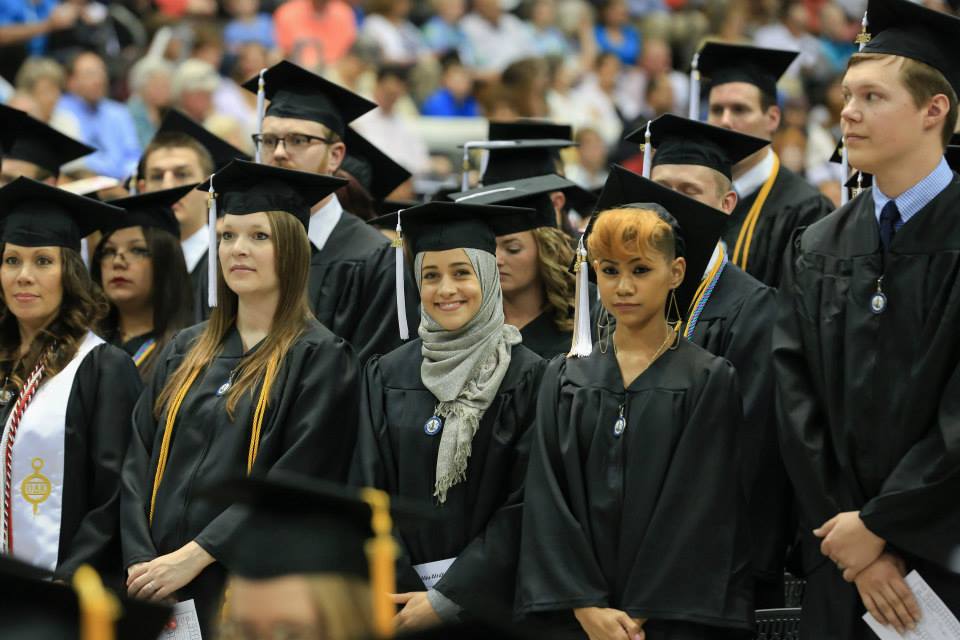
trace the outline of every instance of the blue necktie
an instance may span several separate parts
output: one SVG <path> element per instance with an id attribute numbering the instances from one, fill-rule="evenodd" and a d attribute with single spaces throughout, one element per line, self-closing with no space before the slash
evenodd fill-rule
<path id="1" fill-rule="evenodd" d="M 887 251 L 892 241 L 901 218 L 900 213 L 896 205 L 895 200 L 891 199 L 882 208 L 879 220 L 879 229 L 881 241 L 884 251 Z"/>

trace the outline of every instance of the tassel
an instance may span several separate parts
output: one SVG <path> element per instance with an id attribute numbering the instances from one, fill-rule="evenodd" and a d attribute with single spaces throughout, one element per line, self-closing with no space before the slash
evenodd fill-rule
<path id="1" fill-rule="evenodd" d="M 465 191 L 469 190 L 469 176 L 470 164 L 469 153 L 471 148 L 470 143 L 466 143 L 463 147 L 461 187 L 461 191 Z"/>
<path id="2" fill-rule="evenodd" d="M 73 587 L 77 596 L 80 612 L 80 640 L 112 640 L 115 636 L 115 623 L 120 613 L 120 607 L 115 596 L 105 589 L 99 575 L 91 566 L 84 564 L 79 567 L 73 577 Z"/>
<path id="3" fill-rule="evenodd" d="M 216 196 L 213 185 L 213 175 L 211 175 L 208 196 L 208 305 L 211 309 L 217 306 L 217 277 L 218 261 L 216 228 L 217 214 L 217 209 Z"/>
<path id="4" fill-rule="evenodd" d="M 90 265 L 89 249 L 89 245 L 88 241 L 86 237 L 81 238 L 81 244 L 80 251 L 82 260 L 85 266 L 89 269 Z"/>
<path id="5" fill-rule="evenodd" d="M 257 131 L 261 137 L 263 133 L 263 122 L 265 115 L 265 82 L 264 75 L 268 69 L 262 68 L 259 73 L 258 87 L 256 104 L 257 122 Z M 255 159 L 256 163 L 262 163 L 261 152 L 261 143 L 257 141 L 255 153 Z"/>
<path id="6" fill-rule="evenodd" d="M 398 220 L 396 227 L 397 236 L 392 243 L 395 253 L 395 270 L 397 315 L 400 338 L 405 341 L 409 339 L 409 335 L 408 320 L 406 316 L 405 297 L 404 260 L 402 234 L 400 217 L 403 210 L 398 210 L 397 215 Z"/>
<path id="7" fill-rule="evenodd" d="M 590 313 L 588 296 L 589 292 L 589 268 L 583 235 L 578 244 L 575 269 L 576 275 L 574 328 L 571 349 L 567 357 L 588 357 L 592 352 L 592 343 Z"/>
<path id="8" fill-rule="evenodd" d="M 392 521 L 389 510 L 389 496 L 384 491 L 365 487 L 361 492 L 362 499 L 367 503 L 371 510 L 371 528 L 375 536 L 366 542 L 365 547 L 369 567 L 371 592 L 373 601 L 373 622 L 375 638 L 391 638 L 394 634 L 394 619 L 396 612 L 391 596 L 396 590 L 395 564 L 397 555 L 397 547 L 392 535 Z"/>
<path id="9" fill-rule="evenodd" d="M 862 51 L 864 47 L 871 39 L 871 34 L 867 32 L 868 22 L 868 15 L 865 10 L 861 23 L 861 32 L 856 36 L 855 41 L 858 45 L 858 51 Z"/>
<path id="10" fill-rule="evenodd" d="M 128 190 L 131 196 L 138 195 L 138 187 L 137 183 L 139 177 L 137 168 L 135 167 L 132 175 L 129 182 L 130 186 Z"/>
<path id="11" fill-rule="evenodd" d="M 846 186 L 846 183 L 849 177 L 849 165 L 847 149 L 844 142 L 842 140 L 841 153 L 841 164 L 843 177 L 841 187 L 841 200 L 840 202 L 841 206 L 845 205 L 849 200 L 849 192 Z"/>
<path id="12" fill-rule="evenodd" d="M 650 179 L 653 150 L 651 143 L 650 121 L 647 121 L 644 137 L 642 173 L 642 177 Z"/>
<path id="13" fill-rule="evenodd" d="M 699 121 L 700 91 L 700 73 L 698 68 L 699 60 L 699 52 L 694 54 L 691 65 L 690 80 L 690 97 L 688 113 L 689 120 Z"/>

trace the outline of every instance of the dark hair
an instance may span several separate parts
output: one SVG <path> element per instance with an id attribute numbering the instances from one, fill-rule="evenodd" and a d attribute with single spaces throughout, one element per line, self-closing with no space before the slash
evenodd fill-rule
<path id="1" fill-rule="evenodd" d="M 378 82 L 391 77 L 405 83 L 408 82 L 411 70 L 411 66 L 396 63 L 390 64 L 385 64 L 381 65 L 377 71 L 376 78 Z"/>
<path id="2" fill-rule="evenodd" d="M 44 362 L 46 379 L 61 371 L 72 359 L 85 336 L 108 311 L 108 303 L 101 289 L 91 278 L 79 253 L 70 248 L 60 248 L 61 268 L 62 300 L 57 315 L 51 323 L 37 335 L 25 357 L 19 358 L 21 338 L 17 320 L 0 296 L 0 371 L 20 389 L 41 357 Z M 1 256 L 6 245 L 0 245 Z"/>
<path id="3" fill-rule="evenodd" d="M 335 194 L 344 209 L 364 220 L 369 220 L 378 216 L 375 202 L 373 198 L 357 177 L 342 167 L 335 172 L 335 176 L 347 179 L 348 183 L 337 190 Z"/>
<path id="4" fill-rule="evenodd" d="M 157 337 L 157 345 L 152 354 L 158 354 L 177 331 L 193 323 L 193 305 L 192 286 L 179 240 L 167 232 L 150 227 L 141 227 L 152 262 L 152 274 L 153 330 Z M 110 302 L 110 310 L 99 326 L 100 334 L 109 339 L 117 339 L 119 332 L 119 310 Z M 103 236 L 94 253 L 91 263 L 91 276 L 99 286 L 102 279 L 102 260 L 106 242 L 112 237 L 112 232 Z M 140 369 L 142 375 L 146 376 L 152 368 L 153 360 L 152 356 Z"/>
<path id="5" fill-rule="evenodd" d="M 158 135 L 149 143 L 143 152 L 138 168 L 138 175 L 141 179 L 145 179 L 146 166 L 151 154 L 159 149 L 186 148 L 193 150 L 197 155 L 200 165 L 201 172 L 204 176 L 208 176 L 214 172 L 215 165 L 209 150 L 192 137 L 183 133 L 175 132 L 165 132 Z"/>

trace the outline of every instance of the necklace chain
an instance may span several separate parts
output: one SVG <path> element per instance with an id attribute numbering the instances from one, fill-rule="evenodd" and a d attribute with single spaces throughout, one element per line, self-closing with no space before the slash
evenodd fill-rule
<path id="1" fill-rule="evenodd" d="M 641 372 L 646 370 L 665 351 L 671 337 L 675 337 L 676 335 L 674 331 L 672 331 L 668 324 L 667 329 L 667 334 L 664 340 Z M 612 341 L 615 356 L 618 356 L 618 351 L 615 338 L 616 334 L 616 330 L 611 337 L 611 343 Z"/>

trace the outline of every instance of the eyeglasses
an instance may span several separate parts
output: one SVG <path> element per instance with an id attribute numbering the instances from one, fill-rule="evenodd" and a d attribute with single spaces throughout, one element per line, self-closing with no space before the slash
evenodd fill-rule
<path id="1" fill-rule="evenodd" d="M 121 255 L 126 263 L 141 262 L 151 257 L 151 252 L 146 247 L 134 247 L 128 252 L 110 247 L 106 247 L 101 254 L 101 262 L 103 263 L 112 261 Z"/>
<path id="2" fill-rule="evenodd" d="M 273 152 L 281 142 L 288 152 L 295 153 L 302 151 L 313 144 L 319 142 L 326 144 L 332 144 L 336 141 L 334 139 L 297 133 L 291 133 L 282 136 L 278 136 L 273 134 L 254 134 L 252 137 L 254 142 L 260 146 L 261 151 Z"/>

